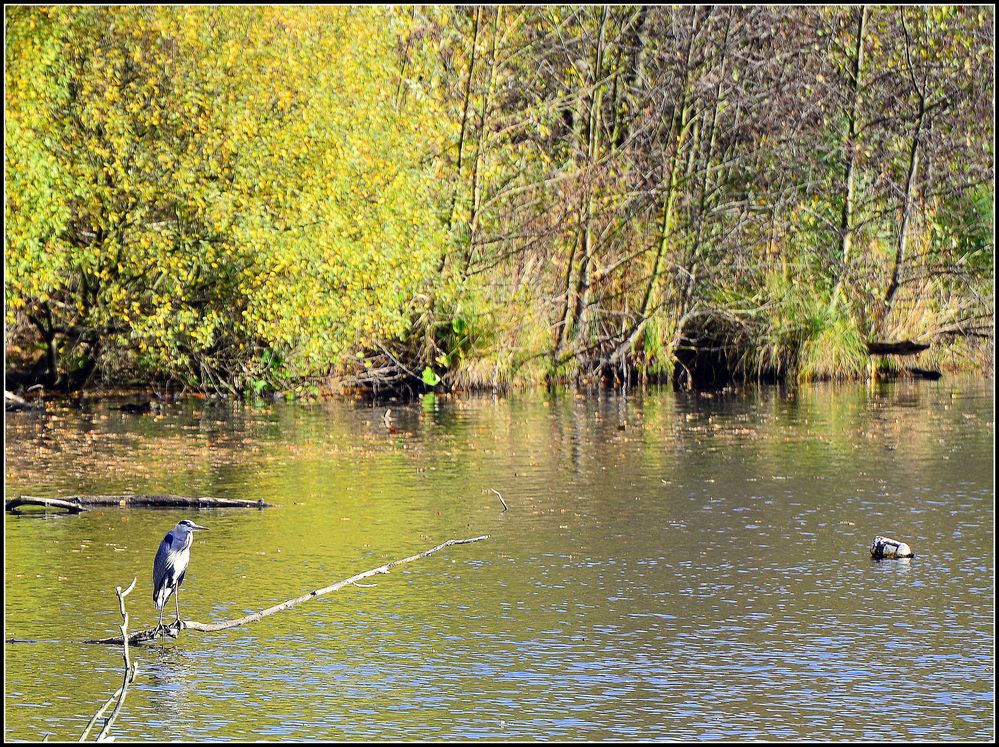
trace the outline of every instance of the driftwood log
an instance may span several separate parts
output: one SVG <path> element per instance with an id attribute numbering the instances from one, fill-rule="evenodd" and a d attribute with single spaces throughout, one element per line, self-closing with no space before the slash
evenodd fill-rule
<path id="1" fill-rule="evenodd" d="M 30 402 L 19 396 L 5 390 L 5 412 L 30 411 L 35 410 L 44 411 L 44 404 L 40 402 Z"/>
<path id="2" fill-rule="evenodd" d="M 256 501 L 198 496 L 193 497 L 162 494 L 142 494 L 138 495 L 77 495 L 54 498 L 27 496 L 22 495 L 5 501 L 5 510 L 11 512 L 23 506 L 38 506 L 63 509 L 76 513 L 86 510 L 90 507 L 167 507 L 204 509 L 209 508 L 264 508 L 273 506 L 260 500 Z"/>
<path id="3" fill-rule="evenodd" d="M 867 345 L 869 355 L 915 355 L 924 351 L 930 348 L 930 343 L 918 343 L 908 340 L 896 342 L 884 342 L 870 341 Z"/>
<path id="4" fill-rule="evenodd" d="M 309 600 L 334 592 L 374 575 L 387 573 L 394 567 L 421 559 L 450 546 L 472 543 L 488 539 L 488 535 L 465 539 L 453 539 L 417 554 L 402 559 L 396 560 L 320 589 L 315 590 L 252 614 L 240 618 L 213 623 L 204 623 L 193 621 L 181 621 L 167 625 L 139 631 L 127 635 L 128 642 L 133 645 L 156 639 L 164 635 L 176 636 L 179 631 L 184 629 L 205 632 L 213 632 L 246 625 Z M 125 640 L 125 634 L 108 638 L 84 640 L 83 643 L 122 645 Z"/>
<path id="5" fill-rule="evenodd" d="M 23 506 L 41 506 L 47 508 L 52 508 L 63 509 L 71 513 L 79 513 L 88 509 L 80 504 L 72 501 L 56 498 L 40 498 L 25 496 L 20 496 L 5 501 L 5 510 L 14 513 L 18 513 L 17 509 Z"/>

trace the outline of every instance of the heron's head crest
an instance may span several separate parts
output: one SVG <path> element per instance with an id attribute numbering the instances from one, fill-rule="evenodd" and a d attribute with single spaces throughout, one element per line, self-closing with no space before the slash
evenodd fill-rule
<path id="1" fill-rule="evenodd" d="M 197 524 L 191 520 L 185 519 L 178 522 L 177 527 L 180 530 L 189 532 L 195 530 L 207 530 L 208 528 Z"/>

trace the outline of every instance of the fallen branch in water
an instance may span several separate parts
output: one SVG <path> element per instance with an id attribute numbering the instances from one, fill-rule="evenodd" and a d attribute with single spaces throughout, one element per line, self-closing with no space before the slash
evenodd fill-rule
<path id="1" fill-rule="evenodd" d="M 194 621 L 182 621 L 158 628 L 138 631 L 128 636 L 129 643 L 136 644 L 153 640 L 165 634 L 174 635 L 180 630 L 185 629 L 207 632 L 213 632 L 241 626 L 256 621 L 314 598 L 337 591 L 373 575 L 387 573 L 394 567 L 426 557 L 449 546 L 472 543 L 488 539 L 488 535 L 473 538 L 457 540 L 453 539 L 415 555 L 388 563 L 373 569 L 361 573 L 344 580 L 241 618 L 214 623 L 202 623 Z M 84 643 L 105 644 L 122 644 L 125 636 L 124 631 L 121 636 L 99 639 L 84 640 Z"/>
<path id="2" fill-rule="evenodd" d="M 86 510 L 86 506 L 153 507 L 176 507 L 204 509 L 209 508 L 264 508 L 273 506 L 260 500 L 250 500 L 219 498 L 205 496 L 195 497 L 160 494 L 140 494 L 136 495 L 79 495 L 48 498 L 21 495 L 9 500 L 5 501 L 5 510 L 12 511 L 20 506 L 32 505 L 60 507 L 69 510 L 73 507 L 78 511 Z"/>
<path id="3" fill-rule="evenodd" d="M 5 510 L 12 513 L 21 513 L 16 510 L 23 506 L 41 506 L 47 508 L 55 508 L 67 510 L 71 513 L 79 513 L 87 510 L 85 507 L 78 503 L 69 500 L 57 498 L 39 498 L 27 496 L 18 496 L 18 497 L 5 501 Z"/>
<path id="4" fill-rule="evenodd" d="M 39 411 L 44 412 L 45 408 L 44 404 L 40 401 L 30 402 L 19 396 L 5 390 L 5 412 L 32 411 Z"/>
<path id="5" fill-rule="evenodd" d="M 137 579 L 133 578 L 132 582 L 124 592 L 119 585 L 115 588 L 123 621 L 120 627 L 125 667 L 122 684 L 118 689 L 93 716 L 80 738 L 80 742 L 84 741 L 97 721 L 113 701 L 118 700 L 111 714 L 105 721 L 103 727 L 95 740 L 100 742 L 105 740 L 123 705 L 129 686 L 134 680 L 137 673 L 137 664 L 130 661 L 128 645 L 129 641 L 127 633 L 128 615 L 125 609 L 124 598 L 134 589 Z"/>
<path id="6" fill-rule="evenodd" d="M 894 342 L 872 341 L 867 343 L 868 353 L 871 355 L 899 355 L 904 356 L 915 355 L 924 351 L 930 348 L 930 343 L 917 343 L 909 340 Z"/>

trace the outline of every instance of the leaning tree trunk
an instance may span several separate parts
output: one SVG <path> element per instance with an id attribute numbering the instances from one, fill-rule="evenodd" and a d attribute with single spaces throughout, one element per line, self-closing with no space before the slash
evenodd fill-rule
<path id="1" fill-rule="evenodd" d="M 856 40 L 851 79 L 851 96 L 850 107 L 847 114 L 848 120 L 847 134 L 844 143 L 846 159 L 844 179 L 844 197 L 839 229 L 840 239 L 840 268 L 836 285 L 831 300 L 831 307 L 835 307 L 839 301 L 849 262 L 853 238 L 853 231 L 855 192 L 856 149 L 858 135 L 858 123 L 860 99 L 860 84 L 863 67 L 864 37 L 868 10 L 868 6 L 863 6 L 860 10 L 857 26 Z"/>

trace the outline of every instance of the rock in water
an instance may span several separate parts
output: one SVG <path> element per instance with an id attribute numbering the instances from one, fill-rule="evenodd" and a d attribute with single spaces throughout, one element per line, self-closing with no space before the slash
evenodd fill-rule
<path id="1" fill-rule="evenodd" d="M 881 559 L 910 558 L 914 556 L 913 552 L 908 544 L 889 538 L 878 535 L 874 539 L 870 548 L 872 559 Z"/>

